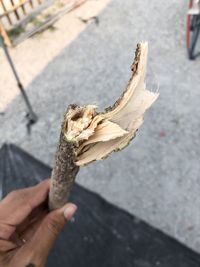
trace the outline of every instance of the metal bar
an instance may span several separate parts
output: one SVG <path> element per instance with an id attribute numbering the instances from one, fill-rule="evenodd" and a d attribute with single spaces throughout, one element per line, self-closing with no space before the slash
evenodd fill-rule
<path id="1" fill-rule="evenodd" d="M 7 13 L 7 9 L 3 1 L 1 1 L 1 4 L 3 8 L 5 16 L 6 16 L 11 26 L 13 24 L 11 19 L 9 15 L 9 13 Z"/>
<path id="2" fill-rule="evenodd" d="M 4 14 L 1 15 L 0 18 L 6 16 L 10 13 L 14 12 L 15 10 L 19 8 L 23 5 L 29 1 L 30 0 L 21 0 L 19 4 L 17 4 L 13 7 L 9 9 L 4 11 Z M 1 3 L 3 3 L 2 1 Z"/>
<path id="3" fill-rule="evenodd" d="M 23 2 L 21 6 L 23 13 L 26 17 L 27 13 L 28 12 L 26 12 L 24 4 L 26 3 Z M 20 0 L 20 2 L 21 2 L 21 1 Z"/>
<path id="4" fill-rule="evenodd" d="M 29 0 L 29 3 L 32 8 L 33 8 L 33 1 L 31 0 Z"/>
<path id="5" fill-rule="evenodd" d="M 27 117 L 28 119 L 28 125 L 27 123 L 28 130 L 30 130 L 30 126 L 37 121 L 37 117 L 33 110 L 30 102 L 22 84 L 19 77 L 14 65 L 14 64 L 11 58 L 7 48 L 1 35 L 0 36 L 0 43 L 2 43 L 2 46 L 9 64 L 13 73 L 14 76 L 17 82 L 18 87 L 21 93 L 27 107 L 28 111 Z"/>
<path id="6" fill-rule="evenodd" d="M 14 10 L 14 13 L 18 21 L 19 19 L 20 21 L 20 17 L 17 10 L 18 9 Z M 15 4 L 13 0 L 10 0 L 11 3 L 14 8 Z"/>

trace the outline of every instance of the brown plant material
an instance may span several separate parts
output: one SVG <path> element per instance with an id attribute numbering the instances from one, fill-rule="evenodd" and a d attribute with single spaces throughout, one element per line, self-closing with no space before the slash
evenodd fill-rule
<path id="1" fill-rule="evenodd" d="M 60 208 L 67 201 L 70 191 L 75 179 L 79 167 L 96 160 L 100 160 L 106 158 L 111 152 L 120 150 L 127 146 L 135 136 L 137 130 L 143 122 L 143 117 L 144 113 L 158 97 L 158 93 L 156 93 L 146 90 L 145 81 L 146 66 L 147 62 L 148 47 L 147 43 L 138 43 L 135 55 L 135 59 L 132 68 L 132 76 L 125 90 L 113 106 L 108 108 L 102 113 L 97 113 L 96 106 L 92 105 L 83 106 L 71 105 L 68 109 L 64 116 L 64 120 L 62 126 L 59 144 L 56 156 L 55 165 L 52 174 L 52 180 L 49 201 L 50 209 Z"/>

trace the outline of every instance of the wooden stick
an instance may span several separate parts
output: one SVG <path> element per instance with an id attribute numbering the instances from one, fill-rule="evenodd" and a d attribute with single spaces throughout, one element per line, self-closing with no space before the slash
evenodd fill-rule
<path id="1" fill-rule="evenodd" d="M 55 159 L 55 165 L 52 172 L 51 181 L 51 188 L 49 196 L 49 207 L 51 210 L 62 207 L 66 202 L 68 198 L 77 173 L 79 169 L 79 168 L 75 163 L 74 146 L 72 143 L 66 142 L 65 138 L 64 137 L 64 130 L 65 120 L 62 125 L 61 130 L 59 142 Z"/>
<path id="2" fill-rule="evenodd" d="M 54 209 L 59 208 L 64 205 L 67 201 L 78 170 L 78 166 L 83 166 L 97 160 L 105 158 L 114 151 L 118 151 L 127 146 L 136 135 L 136 131 L 143 122 L 143 117 L 144 113 L 158 97 L 158 93 L 154 93 L 146 90 L 145 83 L 145 77 L 148 47 L 146 43 L 140 43 L 137 47 L 134 62 L 132 66 L 132 76 L 125 90 L 112 107 L 107 108 L 105 112 L 101 113 L 96 113 L 96 106 L 92 105 L 83 106 L 71 105 L 65 114 L 61 129 L 61 133 L 54 166 L 51 179 L 51 185 L 49 199 L 49 205 L 50 209 Z"/>
<path id="3" fill-rule="evenodd" d="M 11 40 L 10 39 L 4 27 L 1 22 L 1 19 L 0 22 L 0 33 L 2 36 L 6 45 L 10 47 L 12 46 Z"/>

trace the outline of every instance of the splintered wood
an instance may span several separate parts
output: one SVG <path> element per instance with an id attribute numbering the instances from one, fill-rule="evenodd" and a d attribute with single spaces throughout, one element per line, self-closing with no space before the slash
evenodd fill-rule
<path id="1" fill-rule="evenodd" d="M 135 55 L 135 59 L 132 66 L 132 76 L 125 90 L 112 107 L 107 108 L 104 112 L 100 113 L 96 111 L 96 106 L 92 105 L 82 106 L 74 105 L 70 105 L 64 116 L 64 120 L 61 129 L 60 139 L 56 155 L 54 168 L 52 172 L 50 193 L 49 198 L 49 203 L 50 209 L 55 209 L 64 205 L 68 198 L 77 173 L 80 166 L 83 166 L 93 161 L 100 160 L 105 158 L 114 151 L 119 151 L 128 145 L 132 139 L 136 136 L 136 132 L 143 122 L 143 117 L 145 112 L 153 103 L 158 97 L 158 93 L 153 92 L 146 90 L 145 79 L 148 49 L 148 43 L 138 43 Z"/>

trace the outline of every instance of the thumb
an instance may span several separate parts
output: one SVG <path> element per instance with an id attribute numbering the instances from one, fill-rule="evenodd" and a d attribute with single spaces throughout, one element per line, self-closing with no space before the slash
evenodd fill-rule
<path id="1" fill-rule="evenodd" d="M 34 248 L 34 252 L 35 256 L 43 259 L 45 261 L 51 248 L 55 240 L 63 228 L 66 222 L 70 220 L 76 211 L 77 210 L 77 206 L 71 203 L 69 203 L 60 209 L 55 210 L 51 212 L 44 218 L 35 234 L 34 235 L 32 239 L 31 244 Z"/>

